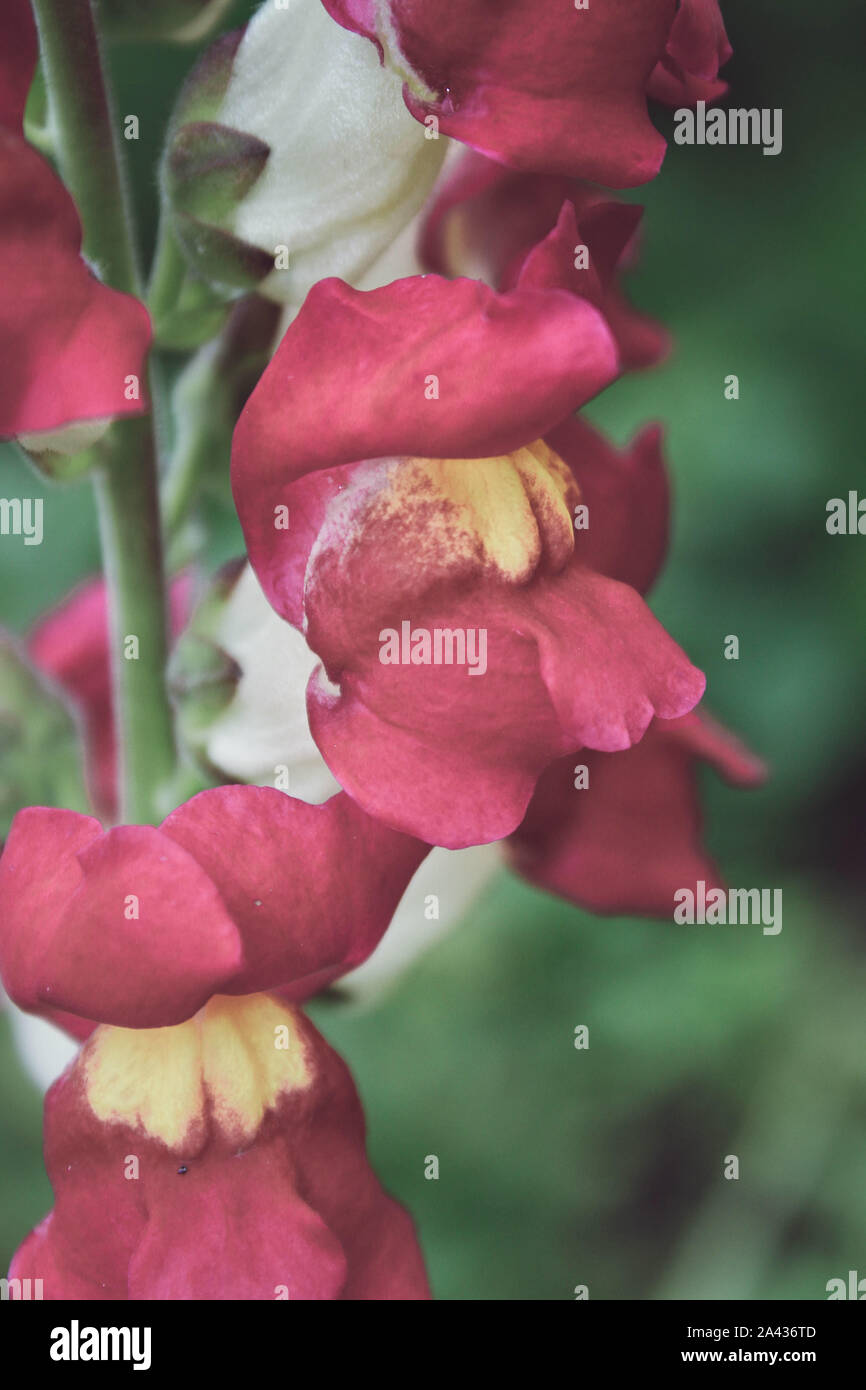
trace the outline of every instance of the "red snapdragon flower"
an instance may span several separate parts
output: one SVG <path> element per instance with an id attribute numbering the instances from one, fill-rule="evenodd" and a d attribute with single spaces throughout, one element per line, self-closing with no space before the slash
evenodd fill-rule
<path id="1" fill-rule="evenodd" d="M 251 561 L 269 601 L 284 618 L 302 628 L 324 665 L 309 683 L 308 709 L 313 736 L 337 779 L 368 812 L 417 837 L 453 848 L 503 837 L 519 825 L 539 774 L 551 761 L 584 745 L 604 752 L 627 748 L 640 739 L 653 717 L 678 718 L 699 700 L 705 682 L 655 620 L 633 587 L 598 573 L 574 517 L 581 495 L 572 459 L 558 450 L 551 433 L 618 372 L 612 335 L 595 307 L 566 290 L 523 284 L 501 296 L 477 282 L 428 276 L 361 294 L 332 279 L 314 288 L 240 417 L 233 443 L 233 487 Z M 393 658 L 382 642 L 407 632 L 486 635 L 486 672 L 474 681 L 464 664 L 435 664 L 420 645 Z"/>
<path id="2" fill-rule="evenodd" d="M 0 438 L 54 432 L 69 424 L 140 413 L 147 408 L 144 371 L 151 335 L 148 313 L 138 300 L 102 285 L 81 257 L 81 225 L 72 199 L 47 162 L 22 137 L 23 111 L 37 56 L 35 29 L 29 4 L 11 0 L 0 19 L 0 259 L 0 277 L 7 288 L 0 309 Z M 138 379 L 137 393 L 129 387 L 132 375 Z"/>
<path id="3" fill-rule="evenodd" d="M 712 99 L 724 90 L 717 70 L 732 55 L 716 0 L 605 0 L 580 7 L 566 0 L 400 0 L 323 0 L 326 9 L 341 25 L 367 37 L 378 46 L 383 61 L 404 76 L 404 98 L 411 113 L 422 122 L 434 116 L 441 131 L 502 162 L 523 170 L 572 175 L 615 187 L 633 186 L 650 180 L 659 171 L 666 143 L 651 123 L 647 109 L 648 96 L 678 105 L 701 97 Z"/>
<path id="4" fill-rule="evenodd" d="M 143 1030 L 100 1026 L 45 1098 L 45 1156 L 55 1196 L 54 1209 L 25 1241 L 12 1261 L 9 1278 L 40 1278 L 48 1300 L 257 1300 L 286 1299 L 417 1300 L 431 1297 L 422 1259 L 409 1214 L 380 1187 L 366 1156 L 363 1112 L 348 1068 L 297 1008 L 260 993 L 248 998 L 211 998 L 193 1019 L 177 1027 Z"/>
<path id="5" fill-rule="evenodd" d="M 13 1001 L 31 1012 L 99 1021 L 72 1065 L 50 1091 L 46 1103 L 46 1160 L 55 1193 L 55 1209 L 24 1243 L 10 1269 L 11 1278 L 41 1278 L 47 1299 L 111 1299 L 421 1299 L 430 1292 L 409 1216 L 382 1191 L 366 1160 L 362 1111 L 347 1068 L 290 1001 L 305 997 L 370 954 L 428 848 L 371 820 L 343 794 L 313 807 L 268 788 L 229 786 L 202 793 L 172 813 L 160 827 L 122 826 L 104 833 L 97 820 L 70 812 L 31 807 L 15 816 L 0 863 L 0 974 Z"/>

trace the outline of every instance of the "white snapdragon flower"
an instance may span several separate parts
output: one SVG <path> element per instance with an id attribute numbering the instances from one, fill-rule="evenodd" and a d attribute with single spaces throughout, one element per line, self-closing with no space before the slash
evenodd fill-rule
<path id="1" fill-rule="evenodd" d="M 319 0 L 289 0 L 279 9 L 270 1 L 257 11 L 236 46 L 222 43 L 191 78 L 175 116 L 166 165 L 165 186 L 174 209 L 177 234 L 197 271 L 213 281 L 250 287 L 282 303 L 298 306 L 317 280 L 334 274 L 353 284 L 361 280 L 421 208 L 441 168 L 449 141 L 413 118 L 405 106 L 400 78 L 382 64 L 369 41 L 335 24 Z"/>

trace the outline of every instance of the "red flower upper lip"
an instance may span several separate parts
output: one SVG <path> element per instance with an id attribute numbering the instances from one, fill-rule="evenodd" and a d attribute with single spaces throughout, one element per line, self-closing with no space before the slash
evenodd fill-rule
<path id="1" fill-rule="evenodd" d="M 239 994 L 286 985 L 287 997 L 304 998 L 366 958 L 379 941 L 408 882 L 429 848 L 371 820 L 342 793 L 321 806 L 306 805 L 268 787 L 226 786 L 202 792 L 173 812 L 159 828 L 125 825 L 105 833 L 97 820 L 69 811 L 29 808 L 15 816 L 0 863 L 0 972 L 10 995 L 20 1007 L 39 1013 L 46 1007 L 133 1028 L 162 1027 L 186 1020 L 216 992 Z"/>
<path id="2" fill-rule="evenodd" d="M 440 130 L 505 163 L 521 169 L 578 176 L 613 187 L 634 186 L 654 177 L 662 162 L 666 144 L 648 118 L 647 95 L 689 94 L 691 82 L 702 83 L 697 96 L 716 86 L 718 67 L 730 54 L 716 0 L 648 0 L 605 0 L 579 10 L 566 0 L 505 0 L 494 6 L 485 0 L 387 0 L 387 32 L 377 24 L 377 0 L 322 0 L 338 23 L 398 52 L 392 56 L 413 75 L 403 92 L 408 108 L 420 120 L 435 114 Z"/>

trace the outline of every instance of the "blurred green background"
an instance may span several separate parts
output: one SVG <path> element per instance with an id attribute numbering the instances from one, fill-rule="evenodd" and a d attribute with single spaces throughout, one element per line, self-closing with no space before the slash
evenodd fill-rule
<path id="1" fill-rule="evenodd" d="M 503 875 L 481 909 L 416 964 L 381 1005 L 365 1010 L 328 1001 L 314 1006 L 315 1019 L 353 1067 L 367 1108 L 372 1156 L 384 1181 L 414 1212 L 440 1299 L 567 1299 L 584 1283 L 593 1299 L 711 1298 L 824 1299 L 827 1280 L 866 1268 L 866 1103 L 864 882 L 866 538 L 826 535 L 826 501 L 866 483 L 861 450 L 864 205 L 860 0 L 818 6 L 807 0 L 723 0 L 733 49 L 730 104 L 784 109 L 784 152 L 771 159 L 756 148 L 671 148 L 659 179 L 631 195 L 647 207 L 642 264 L 630 283 L 634 300 L 671 326 L 676 352 L 663 369 L 619 382 L 589 412 L 621 443 L 649 418 L 665 422 L 676 503 L 671 558 L 652 602 L 662 620 L 709 677 L 708 707 L 772 764 L 767 787 L 747 794 L 706 782 L 708 840 L 731 884 L 784 889 L 783 933 L 592 918 Z M 0 622 L 19 631 L 99 563 L 92 502 L 87 485 L 50 492 L 41 549 L 6 540 L 0 547 Z M 51 1204 L 40 1152 L 40 1098 L 21 1070 L 0 1017 L 0 1264 Z M 173 90 L 195 54 L 163 45 L 115 51 L 121 111 L 139 113 L 143 133 L 131 152 L 145 236 L 153 237 L 156 157 Z M 0 496 L 37 496 L 43 487 L 8 449 L 0 466 Z M 240 549 L 235 523 L 224 512 L 212 514 L 214 555 Z M 740 1181 L 723 1180 L 726 1154 L 740 1157 Z M 724 400 L 723 379 L 739 374 L 740 401 Z M 723 659 L 725 635 L 740 636 L 740 660 Z M 575 1025 L 590 1026 L 590 1050 L 574 1050 Z M 425 1155 L 440 1157 L 440 1180 L 424 1180 Z M 670 136 L 672 115 L 655 113 Z"/>

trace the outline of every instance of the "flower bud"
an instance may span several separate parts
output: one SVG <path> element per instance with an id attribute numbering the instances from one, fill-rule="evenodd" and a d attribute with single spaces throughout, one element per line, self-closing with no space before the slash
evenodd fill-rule
<path id="1" fill-rule="evenodd" d="M 370 268 L 421 207 L 444 160 L 446 141 L 412 119 L 403 101 L 399 77 L 379 64 L 375 50 L 362 38 L 335 25 L 318 0 L 290 0 L 285 10 L 263 5 L 243 32 L 225 36 L 210 48 L 188 79 L 173 117 L 163 168 L 163 187 L 179 242 L 197 275 L 230 291 L 254 289 L 279 302 L 298 306 L 316 280 L 334 274 L 354 282 Z"/>

